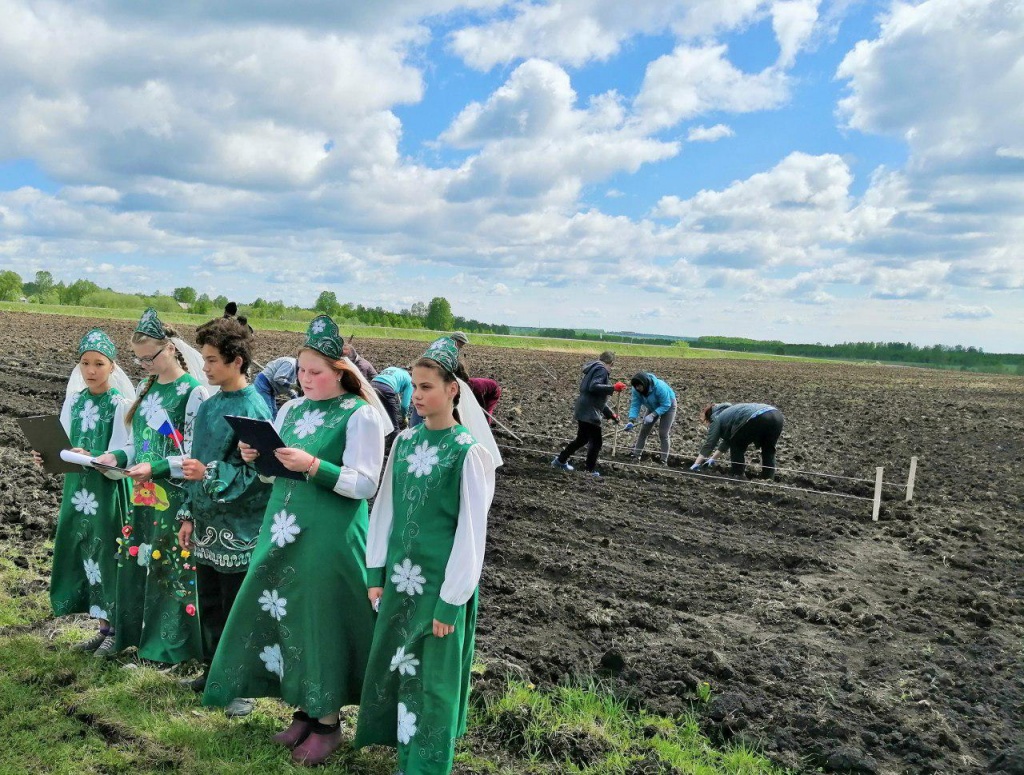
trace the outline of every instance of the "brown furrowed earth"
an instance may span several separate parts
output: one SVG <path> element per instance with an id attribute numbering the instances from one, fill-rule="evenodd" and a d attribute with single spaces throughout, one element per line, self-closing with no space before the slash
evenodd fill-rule
<path id="1" fill-rule="evenodd" d="M 523 439 L 498 431 L 505 455 L 490 523 L 477 635 L 480 659 L 515 665 L 540 683 L 599 674 L 652 710 L 673 714 L 695 702 L 700 682 L 710 682 L 712 697 L 705 709 L 706 728 L 718 739 L 744 739 L 792 769 L 877 773 L 1024 773 L 1024 510 L 1024 379 L 860 365 L 621 358 L 612 373 L 625 381 L 637 370 L 651 370 L 675 387 L 680 401 L 670 468 L 623 466 L 631 435 L 620 431 L 613 463 L 614 425 L 607 425 L 600 480 L 552 469 L 548 461 L 575 431 L 572 412 L 582 359 L 578 355 L 469 347 L 469 373 L 498 380 L 504 391 L 496 416 Z M 130 323 L 0 312 L 0 541 L 5 555 L 52 533 L 61 481 L 33 467 L 14 418 L 58 411 L 79 338 L 92 325 L 103 325 L 127 355 Z M 702 436 L 695 411 L 708 400 L 765 401 L 781 408 L 787 419 L 778 459 L 781 485 L 820 491 L 811 493 L 687 473 Z M 916 495 L 908 504 L 900 487 L 886 486 L 880 522 L 871 522 L 871 502 L 838 496 L 872 497 L 875 466 L 884 465 L 886 483 L 904 484 L 912 455 L 919 456 Z M 357 339 L 356 348 L 379 367 L 411 362 L 423 343 Z M 299 334 L 264 332 L 258 334 L 257 360 L 294 352 L 302 340 Z M 804 472 L 822 472 L 850 478 L 823 478 Z M 122 355 L 130 375 L 141 376 Z"/>

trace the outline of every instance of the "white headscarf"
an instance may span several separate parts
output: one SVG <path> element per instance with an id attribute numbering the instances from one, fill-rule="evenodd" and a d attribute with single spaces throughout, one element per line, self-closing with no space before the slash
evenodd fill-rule
<path id="1" fill-rule="evenodd" d="M 462 425 L 466 427 L 477 441 L 489 452 L 493 460 L 495 468 L 503 465 L 503 459 L 484 411 L 477 401 L 469 385 L 461 379 L 455 378 L 460 388 L 460 400 L 457 407 Z"/>
<path id="2" fill-rule="evenodd" d="M 207 389 L 209 394 L 212 395 L 220 389 L 219 386 L 214 386 L 210 384 L 203 369 L 204 365 L 203 359 L 200 353 L 179 337 L 171 337 L 170 340 L 182 355 L 187 365 L 186 370 Z"/>
<path id="3" fill-rule="evenodd" d="M 375 409 L 380 416 L 384 430 L 384 435 L 386 436 L 395 430 L 394 426 L 381 401 L 376 391 L 355 364 L 349 359 L 343 356 L 340 360 L 349 367 L 348 371 L 354 374 L 358 379 L 362 388 L 362 392 L 367 398 L 368 403 Z"/>
<path id="4" fill-rule="evenodd" d="M 136 391 L 130 379 L 115 361 L 113 371 L 109 380 L 110 386 L 114 388 L 130 402 L 134 402 L 136 398 Z M 70 397 L 79 393 L 87 387 L 80 364 L 72 370 L 66 389 L 66 397 Z"/>

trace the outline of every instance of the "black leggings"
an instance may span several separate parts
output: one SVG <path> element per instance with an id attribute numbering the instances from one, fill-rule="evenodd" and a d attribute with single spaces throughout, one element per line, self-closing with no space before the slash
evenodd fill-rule
<path id="1" fill-rule="evenodd" d="M 775 473 L 776 459 L 776 446 L 784 425 L 784 415 L 776 409 L 764 413 L 753 418 L 740 427 L 730 442 L 731 473 L 735 475 L 743 475 L 745 466 L 745 450 L 752 443 L 761 449 L 761 477 L 766 478 L 773 478 Z"/>
<path id="2" fill-rule="evenodd" d="M 559 462 L 566 463 L 573 454 L 584 446 L 588 446 L 586 461 L 586 470 L 591 473 L 595 470 L 599 454 L 603 444 L 602 429 L 600 424 L 582 421 L 578 421 L 578 430 L 576 438 L 568 444 L 558 457 Z"/>

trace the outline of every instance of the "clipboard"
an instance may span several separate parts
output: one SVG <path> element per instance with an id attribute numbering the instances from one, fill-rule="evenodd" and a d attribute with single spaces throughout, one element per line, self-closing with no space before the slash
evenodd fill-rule
<path id="1" fill-rule="evenodd" d="M 273 454 L 274 450 L 288 446 L 283 441 L 270 421 L 242 416 L 224 415 L 225 419 L 237 435 L 239 440 L 256 449 L 260 453 L 254 462 L 257 471 L 264 477 L 280 477 L 298 480 L 305 480 L 304 474 L 287 470 Z"/>
<path id="2" fill-rule="evenodd" d="M 63 460 L 60 455 L 61 451 L 70 449 L 72 445 L 61 423 L 58 415 L 49 415 L 21 418 L 16 418 L 17 422 L 32 448 L 42 456 L 44 470 L 49 474 L 77 473 L 81 471 L 81 466 Z"/>

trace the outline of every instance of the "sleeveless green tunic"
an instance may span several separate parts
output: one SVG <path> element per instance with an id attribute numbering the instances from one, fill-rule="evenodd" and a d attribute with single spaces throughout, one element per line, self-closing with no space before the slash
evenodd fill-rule
<path id="1" fill-rule="evenodd" d="M 91 617 L 113 621 L 115 614 L 118 539 L 130 508 L 131 480 L 113 481 L 92 468 L 83 468 L 80 473 L 66 474 L 54 541 L 50 594 L 52 610 L 56 616 L 87 612 Z M 92 395 L 87 388 L 71 399 L 69 438 L 73 446 L 87 450 L 93 457 L 107 452 L 115 422 L 123 415 L 117 409 L 128 402 L 113 388 L 100 395 Z"/>
<path id="2" fill-rule="evenodd" d="M 366 500 L 349 498 L 334 492 L 345 451 L 349 418 L 367 402 L 347 394 L 323 401 L 299 400 L 287 409 L 278 432 L 287 446 L 304 450 L 321 459 L 319 470 L 309 481 L 276 478 L 247 574 L 232 609 L 210 670 L 203 704 L 225 706 L 236 697 L 278 697 L 318 718 L 358 702 L 373 633 L 373 614 L 366 592 L 365 556 L 368 515 Z"/>
<path id="3" fill-rule="evenodd" d="M 477 591 L 464 606 L 452 606 L 439 598 L 458 523 L 463 463 L 475 440 L 462 425 L 433 432 L 423 424 L 400 433 L 392 451 L 393 517 L 385 569 L 370 569 L 370 584 L 384 587 L 358 718 L 355 746 L 380 744 L 398 747 L 398 769 L 406 775 L 451 772 L 456 738 L 465 733 L 470 672 L 474 652 Z M 434 637 L 432 627 L 435 618 L 455 625 L 454 633 L 443 638 Z"/>
<path id="4" fill-rule="evenodd" d="M 153 467 L 153 481 L 135 485 L 132 501 L 133 507 L 119 550 L 118 599 L 116 626 L 116 650 L 137 646 L 141 658 L 172 664 L 202 657 L 203 651 L 198 616 L 194 566 L 190 557 L 182 558 L 177 542 L 178 525 L 176 516 L 184 500 L 183 480 L 172 480 L 168 458 L 182 455 L 173 439 L 158 432 L 146 420 L 150 415 L 156 425 L 163 421 L 162 409 L 166 411 L 174 428 L 190 438 L 193 418 L 186 415 L 186 407 L 194 390 L 206 391 L 194 377 L 187 373 L 172 382 L 165 384 L 154 383 L 132 418 L 134 463 L 150 463 Z M 125 463 L 127 455 L 121 451 L 118 462 Z M 187 453 L 189 444 L 182 442 Z"/>

